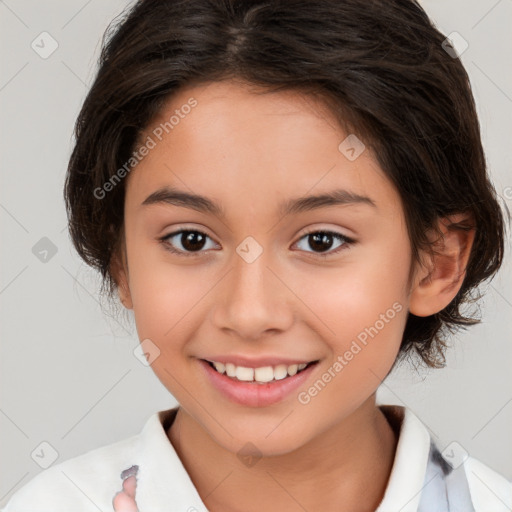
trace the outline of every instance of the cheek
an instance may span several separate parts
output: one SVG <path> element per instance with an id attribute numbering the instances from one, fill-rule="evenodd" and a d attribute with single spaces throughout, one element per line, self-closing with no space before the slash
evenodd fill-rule
<path id="1" fill-rule="evenodd" d="M 406 282 L 409 268 L 409 256 L 407 251 L 398 251 L 389 246 L 372 250 L 358 252 L 357 255 L 347 257 L 339 267 L 315 273 L 314 279 L 309 275 L 304 276 L 304 282 L 298 284 L 298 289 L 302 290 L 301 297 L 311 308 L 336 338 L 344 339 L 348 336 L 355 336 L 360 331 L 378 321 L 382 315 L 394 319 L 399 309 L 407 310 Z M 397 302 L 401 307 L 395 306 Z"/>
<path id="2" fill-rule="evenodd" d="M 200 270 L 198 266 L 170 264 L 169 257 L 162 248 L 153 248 L 144 252 L 141 248 L 134 247 L 129 255 L 130 269 L 130 290 L 132 297 L 134 314 L 138 333 L 141 340 L 148 338 L 155 341 L 161 351 L 176 351 L 180 347 L 175 342 L 186 338 L 185 331 L 189 332 L 191 328 L 191 323 L 194 319 L 194 308 L 198 307 L 205 292 L 209 288 L 208 281 L 212 280 L 204 269 Z"/>
<path id="3" fill-rule="evenodd" d="M 300 288 L 302 292 L 301 297 L 321 321 L 323 336 L 329 346 L 330 354 L 334 361 L 339 355 L 346 355 L 346 360 L 350 359 L 346 373 L 375 371 L 373 372 L 384 377 L 394 361 L 399 349 L 408 311 L 407 303 L 406 284 L 409 268 L 410 251 L 406 241 L 399 232 L 395 237 L 379 244 L 373 244 L 371 249 L 354 252 L 354 256 L 348 255 L 340 267 L 323 272 L 316 273 L 315 279 L 305 279 Z"/>

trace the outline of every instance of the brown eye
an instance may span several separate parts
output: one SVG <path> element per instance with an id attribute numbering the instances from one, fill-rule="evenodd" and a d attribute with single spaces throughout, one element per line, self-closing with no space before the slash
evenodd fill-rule
<path id="1" fill-rule="evenodd" d="M 306 245 L 314 250 L 310 251 L 303 249 L 307 252 L 312 252 L 318 256 L 325 257 L 335 254 L 351 245 L 355 243 L 355 241 L 345 236 L 340 233 L 328 231 L 314 231 L 305 234 L 300 240 L 306 240 Z M 331 250 L 335 240 L 342 242 L 333 250 Z M 327 251 L 330 251 L 326 254 L 322 254 Z"/>
<path id="2" fill-rule="evenodd" d="M 197 230 L 181 230 L 170 234 L 160 239 L 164 244 L 166 248 L 172 252 L 184 255 L 185 256 L 194 255 L 194 253 L 200 253 L 205 246 L 208 239 L 211 240 L 209 236 L 202 232 Z"/>

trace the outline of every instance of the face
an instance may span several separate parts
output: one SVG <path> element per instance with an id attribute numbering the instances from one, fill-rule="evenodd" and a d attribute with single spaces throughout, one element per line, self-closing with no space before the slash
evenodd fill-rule
<path id="1" fill-rule="evenodd" d="M 407 315 L 409 295 L 407 285 L 411 251 L 399 195 L 369 152 L 352 139 L 339 146 L 348 137 L 320 101 L 291 91 L 265 94 L 230 80 L 181 89 L 147 128 L 142 140 L 150 150 L 126 178 L 125 233 L 127 264 L 121 278 L 125 306 L 133 309 L 139 338 L 154 359 L 151 365 L 158 378 L 180 403 L 183 410 L 219 444 L 234 452 L 251 441 L 264 454 L 280 454 L 296 449 L 343 422 L 371 398 L 397 356 Z M 207 197 L 193 204 L 184 194 Z M 305 198 L 329 195 L 331 200 Z"/>

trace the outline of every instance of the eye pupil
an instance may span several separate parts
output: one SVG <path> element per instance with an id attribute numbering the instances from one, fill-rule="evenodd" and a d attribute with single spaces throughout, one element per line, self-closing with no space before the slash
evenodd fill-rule
<path id="1" fill-rule="evenodd" d="M 332 244 L 332 235 L 322 232 L 317 232 L 309 235 L 310 240 L 310 244 L 313 249 L 317 249 L 321 251 L 324 250 L 328 250 Z"/>
<path id="2" fill-rule="evenodd" d="M 203 247 L 205 242 L 205 238 L 202 233 L 194 231 L 183 231 L 181 238 L 181 242 L 184 248 L 188 251 L 194 251 L 201 250 Z M 198 239 L 203 239 L 199 241 Z"/>

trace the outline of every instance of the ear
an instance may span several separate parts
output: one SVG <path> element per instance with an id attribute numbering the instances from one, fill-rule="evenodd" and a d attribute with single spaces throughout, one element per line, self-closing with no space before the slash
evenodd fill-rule
<path id="1" fill-rule="evenodd" d="M 441 219 L 438 224 L 442 232 L 442 238 L 432 229 L 429 234 L 429 238 L 433 244 L 436 254 L 430 258 L 430 264 L 419 266 L 416 270 L 412 285 L 409 306 L 409 310 L 412 314 L 422 317 L 429 316 L 439 312 L 449 304 L 457 294 L 461 287 L 466 274 L 466 268 L 474 241 L 475 231 L 472 215 L 464 214 L 456 214 Z M 460 226 L 451 226 L 460 222 Z M 421 256 L 428 256 L 426 253 Z"/>
<path id="2" fill-rule="evenodd" d="M 129 278 L 126 254 L 124 247 L 123 247 L 122 251 L 118 251 L 112 258 L 111 263 L 111 273 L 117 285 L 117 289 L 120 300 L 126 309 L 134 309 L 129 286 Z M 123 252 L 120 256 L 119 252 Z"/>

